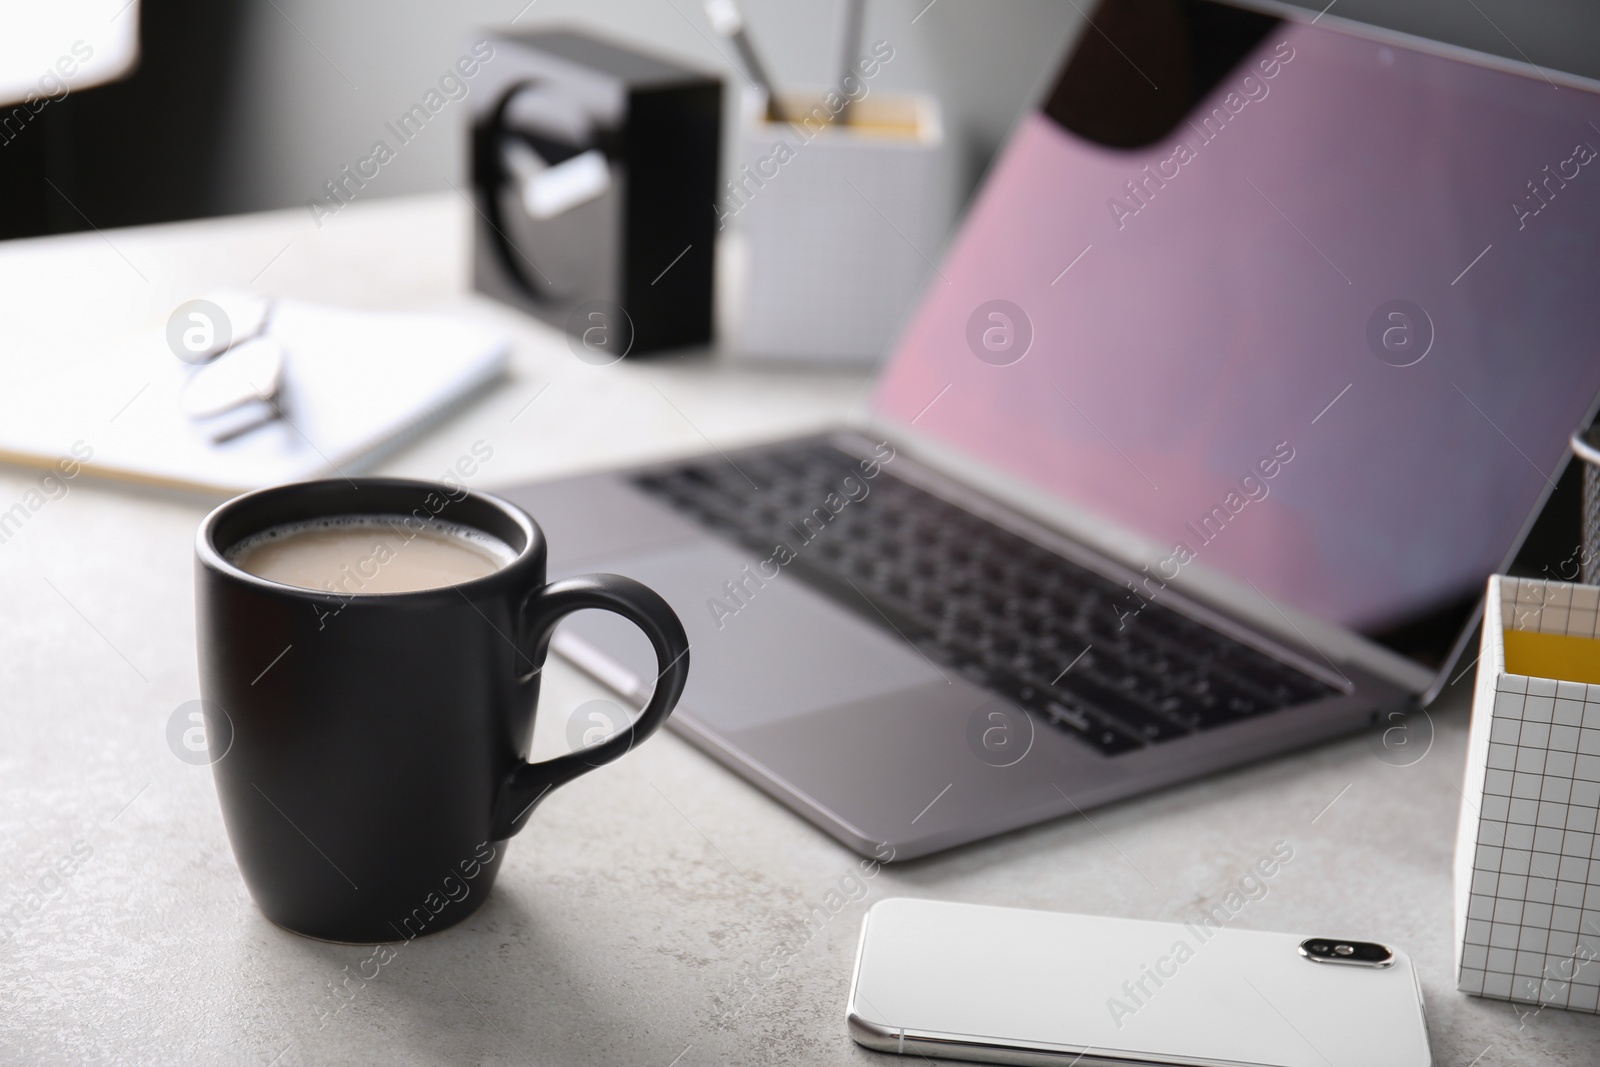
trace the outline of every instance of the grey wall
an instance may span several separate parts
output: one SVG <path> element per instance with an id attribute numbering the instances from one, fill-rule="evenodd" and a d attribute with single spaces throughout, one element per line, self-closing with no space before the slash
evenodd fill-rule
<path id="1" fill-rule="evenodd" d="M 335 4 L 306 0 L 255 3 L 246 20 L 246 51 L 231 92 L 234 121 L 228 134 L 226 195 L 230 211 L 303 205 L 341 166 L 367 154 L 386 122 L 417 101 L 482 26 L 570 24 L 592 27 L 737 80 L 726 42 L 712 34 L 699 0 L 536 0 L 518 17 L 524 1 L 357 0 Z M 931 90 L 943 99 L 948 129 L 967 152 L 969 184 L 1028 100 L 1038 94 L 1081 20 L 1071 4 L 1046 0 L 1008 0 L 1004 3 L 940 0 L 923 13 L 927 0 L 870 0 L 864 39 L 891 41 L 897 53 L 873 84 L 873 91 Z M 834 4 L 788 0 L 745 0 L 747 19 L 779 86 L 821 88 L 834 80 Z M 463 184 L 466 101 L 451 104 L 371 182 L 363 196 L 413 193 Z"/>
<path id="2" fill-rule="evenodd" d="M 230 94 L 222 208 L 231 212 L 304 205 L 342 166 L 366 155 L 387 121 L 417 102 L 481 26 L 572 24 L 593 27 L 730 76 L 727 44 L 712 35 L 699 0 L 344 0 L 254 0 L 244 19 L 244 45 Z M 964 152 L 968 189 L 1025 104 L 1037 97 L 1064 50 L 1081 30 L 1092 0 L 933 0 L 869 0 L 865 40 L 888 39 L 898 53 L 874 84 L 875 90 L 931 90 L 944 102 L 947 126 Z M 1590 76 L 1600 76 L 1600 5 L 1590 0 L 1337 0 L 1330 13 Z M 818 87 L 832 81 L 834 4 L 829 0 L 743 0 L 751 28 L 781 86 Z M 387 196 L 441 189 L 464 180 L 465 101 L 451 104 L 370 183 L 362 196 Z M 1306 0 L 1300 6 L 1320 11 L 1327 1 Z"/>

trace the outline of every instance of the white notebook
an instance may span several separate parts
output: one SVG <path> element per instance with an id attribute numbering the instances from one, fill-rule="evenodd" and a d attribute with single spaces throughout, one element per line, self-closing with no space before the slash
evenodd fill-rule
<path id="1" fill-rule="evenodd" d="M 270 331 L 287 352 L 282 391 L 277 401 L 285 417 L 217 445 L 179 409 L 180 393 L 193 369 L 173 355 L 162 333 L 152 333 L 93 360 L 32 383 L 0 399 L 0 461 L 46 467 L 93 450 L 83 469 L 91 475 L 202 492 L 231 494 L 283 482 L 353 473 L 382 451 L 415 434 L 503 374 L 508 360 L 508 340 L 494 331 L 443 316 L 351 310 L 279 300 Z"/>

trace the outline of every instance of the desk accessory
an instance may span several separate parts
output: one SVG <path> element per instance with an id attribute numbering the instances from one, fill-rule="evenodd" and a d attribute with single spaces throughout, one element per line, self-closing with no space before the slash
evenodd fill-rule
<path id="1" fill-rule="evenodd" d="M 1185 1067 L 1429 1067 L 1432 1061 L 1418 978 L 1406 953 L 1376 942 L 1232 928 L 1225 905 L 1190 923 L 1153 922 L 893 897 L 874 904 L 865 916 L 847 1011 L 850 1035 L 865 1047 L 920 1059 L 935 1057 L 1003 1063 L 1096 1067 L 1178 1065 Z M 1259 886 L 1277 869 L 1283 843 L 1246 876 Z"/>
<path id="2" fill-rule="evenodd" d="M 623 755 L 667 720 L 687 679 L 689 649 L 679 620 L 658 595 L 636 581 L 610 574 L 589 574 L 546 585 L 546 544 L 541 530 L 522 509 L 492 496 L 427 482 L 363 478 L 302 483 L 261 490 L 222 504 L 203 521 L 196 538 L 196 604 L 201 690 L 212 764 L 226 825 L 242 875 L 262 912 L 277 925 L 317 939 L 355 943 L 389 942 L 443 929 L 466 918 L 483 902 L 503 856 L 505 840 L 519 832 L 548 791 Z M 280 584 L 248 573 L 229 560 L 230 548 L 273 527 L 344 516 L 389 518 L 402 538 L 443 522 L 468 527 L 508 545 L 513 557 L 495 572 L 459 584 L 406 592 L 362 594 L 359 576 L 341 590 L 322 591 Z M 658 657 L 652 696 L 632 726 L 603 742 L 544 762 L 527 764 L 541 669 L 552 630 L 563 617 L 585 608 L 616 613 L 642 629 Z M 354 568 L 369 578 L 388 559 L 377 555 Z"/>
<path id="3" fill-rule="evenodd" d="M 776 96 L 776 89 L 747 30 L 742 13 L 734 0 L 705 0 L 704 8 L 714 30 L 732 42 L 738 52 L 748 78 L 755 87 L 766 95 L 768 102 L 768 119 L 777 122 L 787 122 L 788 118 Z"/>
<path id="4" fill-rule="evenodd" d="M 725 183 L 718 219 L 735 228 L 741 268 L 730 348 L 753 360 L 792 360 L 871 365 L 885 356 L 940 252 L 953 210 L 950 158 L 939 105 L 935 98 L 864 92 L 868 82 L 859 79 L 855 102 L 843 91 L 787 97 L 784 108 L 793 123 L 772 122 L 765 94 L 752 91 L 745 95 L 737 170 Z M 868 60 L 881 66 L 894 49 L 879 41 Z M 839 121 L 848 103 L 849 122 Z"/>
<path id="5" fill-rule="evenodd" d="M 229 494 L 338 470 L 349 473 L 419 432 L 503 375 L 508 357 L 507 341 L 500 333 L 443 315 L 373 312 L 279 300 L 272 307 L 270 337 L 281 350 L 281 378 L 270 400 L 236 406 L 200 419 L 193 418 L 198 363 L 202 374 L 243 352 L 176 351 L 162 333 L 150 332 L 119 348 L 36 381 L 0 400 L 0 460 L 32 466 L 52 466 L 81 440 L 93 448 L 93 458 L 83 466 L 93 476 L 211 494 Z M 212 438 L 221 422 L 244 416 L 232 435 Z M 239 315 L 240 335 L 256 328 L 253 315 Z M 245 303 L 224 297 L 218 304 L 240 309 Z"/>
<path id="6" fill-rule="evenodd" d="M 286 359 L 285 347 L 269 332 L 275 302 L 248 292 L 224 292 L 185 308 L 169 319 L 168 342 L 175 355 L 193 367 L 178 397 L 181 410 L 200 427 L 213 444 L 221 444 L 284 417 L 281 405 Z M 217 320 L 226 324 L 217 329 Z"/>
<path id="7" fill-rule="evenodd" d="M 838 64 L 837 73 L 833 84 L 846 89 L 859 82 L 859 73 L 856 68 L 860 52 L 860 44 L 865 12 L 865 0 L 839 0 L 838 15 L 837 49 Z M 854 100 L 847 91 L 846 96 L 838 121 L 848 124 Z"/>
<path id="8" fill-rule="evenodd" d="M 588 347 L 596 336 L 602 353 L 641 353 L 711 341 L 714 216 L 721 119 L 721 81 L 673 62 L 574 30 L 491 34 L 496 58 L 484 66 L 472 115 L 471 158 L 474 211 L 474 282 L 478 290 L 567 330 Z"/>
<path id="9" fill-rule="evenodd" d="M 1595 1013 L 1600 991 L 1600 855 L 1594 850 L 1597 810 L 1600 806 L 1600 640 L 1595 639 L 1600 587 L 1494 575 L 1487 588 L 1455 861 L 1455 942 L 1458 989 L 1471 994 Z"/>

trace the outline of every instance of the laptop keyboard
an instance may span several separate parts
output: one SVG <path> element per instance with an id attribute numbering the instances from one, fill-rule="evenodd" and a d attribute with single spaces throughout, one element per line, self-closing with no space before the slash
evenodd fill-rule
<path id="1" fill-rule="evenodd" d="M 1157 602 L 1139 602 L 1129 589 L 882 470 L 872 479 L 862 479 L 858 460 L 826 444 L 808 441 L 724 458 L 698 460 L 636 477 L 638 487 L 767 560 L 782 543 L 795 557 L 781 567 L 877 625 L 888 624 L 942 670 L 959 672 L 1110 756 L 1334 695 L 1338 690 Z"/>

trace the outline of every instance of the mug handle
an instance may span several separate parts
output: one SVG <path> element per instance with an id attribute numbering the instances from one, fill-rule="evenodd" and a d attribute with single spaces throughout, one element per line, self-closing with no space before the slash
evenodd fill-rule
<path id="1" fill-rule="evenodd" d="M 508 838 L 522 829 L 535 806 L 553 789 L 625 754 L 637 742 L 648 738 L 671 714 L 686 684 L 689 660 L 689 642 L 679 618 L 663 598 L 640 582 L 615 574 L 590 574 L 560 580 L 530 594 L 523 607 L 526 630 L 533 640 L 532 661 L 543 666 L 553 630 L 563 617 L 582 609 L 609 610 L 633 622 L 646 636 L 655 650 L 659 671 L 650 700 L 632 726 L 594 747 L 536 763 L 522 762 L 502 784 L 494 820 L 496 841 Z"/>

